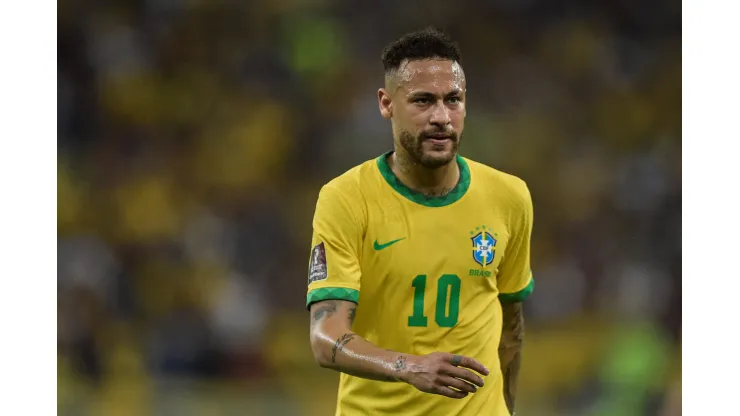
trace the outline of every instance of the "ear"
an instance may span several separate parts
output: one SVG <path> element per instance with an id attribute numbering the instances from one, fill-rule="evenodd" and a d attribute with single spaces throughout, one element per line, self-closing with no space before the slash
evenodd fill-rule
<path id="1" fill-rule="evenodd" d="M 378 99 L 379 107 L 381 115 L 384 119 L 391 119 L 393 112 L 393 105 L 390 94 L 383 88 L 378 89 Z"/>

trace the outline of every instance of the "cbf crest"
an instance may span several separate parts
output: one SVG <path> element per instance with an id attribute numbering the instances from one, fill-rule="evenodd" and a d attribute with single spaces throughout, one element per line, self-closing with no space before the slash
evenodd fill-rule
<path id="1" fill-rule="evenodd" d="M 473 248 L 473 257 L 474 261 L 483 267 L 490 265 L 493 261 L 495 256 L 495 249 L 497 241 L 496 239 L 497 233 L 491 234 L 491 230 L 484 225 L 483 225 L 470 232 Z"/>

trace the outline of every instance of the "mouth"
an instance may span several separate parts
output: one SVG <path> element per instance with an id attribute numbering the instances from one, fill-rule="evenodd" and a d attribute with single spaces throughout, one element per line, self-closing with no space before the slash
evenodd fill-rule
<path id="1" fill-rule="evenodd" d="M 448 135 L 442 135 L 437 134 L 433 135 L 426 135 L 425 140 L 430 142 L 435 145 L 444 145 L 446 142 L 454 140 L 452 136 Z"/>

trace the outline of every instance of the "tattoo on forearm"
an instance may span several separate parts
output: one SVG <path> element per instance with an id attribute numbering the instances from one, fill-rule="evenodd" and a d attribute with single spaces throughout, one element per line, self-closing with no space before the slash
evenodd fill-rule
<path id="1" fill-rule="evenodd" d="M 354 307 L 349 309 L 348 318 L 350 324 L 350 328 L 351 327 L 355 319 L 356 307 Z"/>
<path id="2" fill-rule="evenodd" d="M 313 319 L 312 324 L 321 320 L 325 317 L 329 317 L 334 314 L 337 310 L 337 303 L 332 301 L 328 301 L 317 308 L 313 313 Z"/>
<path id="3" fill-rule="evenodd" d="M 509 411 L 513 413 L 517 389 L 519 372 L 521 364 L 521 351 L 524 335 L 524 322 L 521 304 L 517 303 L 509 304 L 503 306 L 503 327 L 500 345 L 499 346 L 499 354 L 504 384 L 504 397 Z"/>
<path id="4" fill-rule="evenodd" d="M 334 363 L 336 362 L 336 355 L 338 351 L 343 351 L 345 345 L 346 345 L 357 335 L 350 333 L 343 335 L 337 339 L 332 349 L 332 357 L 331 362 Z"/>

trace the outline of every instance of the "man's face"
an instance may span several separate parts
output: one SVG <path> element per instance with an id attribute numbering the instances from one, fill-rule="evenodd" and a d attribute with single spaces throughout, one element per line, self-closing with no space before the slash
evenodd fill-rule
<path id="1" fill-rule="evenodd" d="M 397 73 L 389 77 L 386 88 L 379 91 L 379 101 L 382 115 L 392 120 L 394 136 L 397 144 L 407 151 L 414 161 L 428 168 L 435 168 L 445 165 L 455 158 L 463 131 L 465 114 L 465 79 L 461 66 L 456 62 L 445 60 L 416 60 L 402 63 Z"/>

